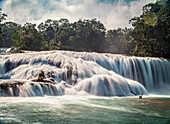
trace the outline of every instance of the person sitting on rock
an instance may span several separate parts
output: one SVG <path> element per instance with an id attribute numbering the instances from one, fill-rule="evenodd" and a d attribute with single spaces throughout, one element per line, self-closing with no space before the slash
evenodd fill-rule
<path id="1" fill-rule="evenodd" d="M 44 76 L 44 71 L 41 70 L 38 77 L 37 81 L 44 81 L 45 75 Z"/>

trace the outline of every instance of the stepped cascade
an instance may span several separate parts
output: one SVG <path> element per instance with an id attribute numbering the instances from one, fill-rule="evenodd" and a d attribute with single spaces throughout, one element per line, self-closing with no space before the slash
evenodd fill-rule
<path id="1" fill-rule="evenodd" d="M 147 95 L 149 91 L 149 93 L 158 89 L 164 89 L 168 90 L 170 85 L 170 61 L 165 59 L 153 58 L 130 57 L 121 55 L 108 54 L 94 53 L 81 52 L 59 51 L 43 51 L 41 52 L 30 52 L 7 55 L 0 56 L 0 96 L 26 96 L 63 95 L 86 95 L 109 96 L 131 96 L 144 94 Z M 35 81 L 38 77 L 40 71 L 44 71 L 45 77 L 45 82 L 39 82 Z"/>
<path id="2" fill-rule="evenodd" d="M 170 84 L 170 61 L 166 59 L 153 58 L 149 57 L 129 57 L 121 55 L 107 54 L 97 54 L 96 52 L 95 56 L 91 57 L 89 56 L 93 56 L 89 53 L 85 54 L 81 54 L 81 58 L 85 60 L 92 61 L 96 62 L 98 64 L 108 70 L 109 70 L 113 71 L 122 76 L 130 79 L 135 80 L 139 82 L 143 85 L 144 85 L 147 90 L 150 91 L 156 90 L 162 88 L 170 88 L 169 86 Z"/>

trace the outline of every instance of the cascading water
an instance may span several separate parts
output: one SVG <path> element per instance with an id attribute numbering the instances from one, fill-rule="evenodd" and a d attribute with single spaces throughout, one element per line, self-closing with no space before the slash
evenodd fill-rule
<path id="1" fill-rule="evenodd" d="M 44 83 L 40 82 L 39 83 L 35 82 L 33 82 L 25 80 L 26 81 L 20 80 L 8 80 L 1 83 L 0 84 L 0 96 L 20 96 L 24 97 L 33 96 L 40 96 L 51 95 L 49 96 L 63 95 L 64 91 L 64 87 L 61 85 L 56 85 L 48 83 Z"/>
<path id="2" fill-rule="evenodd" d="M 139 82 L 143 85 L 144 85 L 146 89 L 150 92 L 160 90 L 160 89 L 169 91 L 168 90 L 170 89 L 170 61 L 165 59 L 154 58 L 144 57 L 130 57 L 121 55 L 107 54 L 87 53 L 80 53 L 76 55 L 76 56 L 88 61 L 93 61 L 95 62 L 104 68 L 108 70 L 114 71 L 116 73 L 123 76 L 123 77 L 138 81 Z"/>
<path id="3" fill-rule="evenodd" d="M 3 59 L 0 58 L 0 75 L 4 74 L 6 70 L 5 69 L 4 63 Z"/>
<path id="4" fill-rule="evenodd" d="M 8 55 L 5 60 L 2 64 L 1 68 L 5 68 L 7 69 L 0 74 L 0 79 L 6 79 L 0 82 L 0 96 L 33 96 L 56 95 L 62 95 L 67 94 L 71 95 L 82 94 L 89 94 L 101 96 L 131 96 L 136 95 L 147 94 L 146 88 L 149 92 L 156 89 L 164 86 L 168 87 L 170 82 L 170 72 L 167 70 L 170 70 L 170 62 L 167 60 L 162 60 L 155 58 L 145 58 L 129 57 L 117 55 L 105 54 L 91 53 L 81 52 L 59 51 L 47 51 L 45 52 L 32 52 L 12 55 Z M 35 78 L 36 80 L 41 69 L 44 71 L 47 82 L 35 82 Z"/>
<path id="5" fill-rule="evenodd" d="M 131 57 L 119 56 L 115 56 L 111 59 L 113 59 L 117 66 L 119 71 L 118 70 L 118 74 L 122 75 L 122 76 L 130 79 L 135 80 L 139 82 L 145 86 L 148 91 L 157 90 L 157 89 L 169 87 L 170 83 L 170 61 L 163 59 L 163 60 L 156 58 L 147 58 Z"/>

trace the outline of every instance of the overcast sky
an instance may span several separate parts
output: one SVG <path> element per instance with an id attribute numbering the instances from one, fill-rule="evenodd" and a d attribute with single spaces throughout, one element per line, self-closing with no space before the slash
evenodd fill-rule
<path id="1" fill-rule="evenodd" d="M 130 27 L 129 23 L 128 23 L 131 18 L 135 16 L 139 16 L 140 15 L 142 11 L 142 7 L 146 4 L 151 2 L 155 2 L 157 0 L 0 0 L 0 5 L 2 8 L 4 13 L 8 14 L 7 21 L 13 21 L 18 23 L 21 24 L 28 22 L 39 24 L 41 22 L 43 22 L 48 19 L 54 19 L 58 20 L 61 18 L 66 18 L 72 22 L 76 21 L 79 19 L 89 19 L 96 18 L 104 24 L 107 29 L 112 29 L 120 27 Z"/>

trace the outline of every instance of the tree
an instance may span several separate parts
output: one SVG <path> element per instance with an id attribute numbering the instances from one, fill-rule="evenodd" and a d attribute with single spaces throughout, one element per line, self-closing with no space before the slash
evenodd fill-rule
<path id="1" fill-rule="evenodd" d="M 37 31 L 35 27 L 37 26 L 35 24 L 27 23 L 25 25 L 12 35 L 13 37 L 13 41 L 15 42 L 15 46 L 25 50 L 41 50 L 42 48 L 42 43 L 43 39 L 40 33 L 40 32 Z"/>
<path id="2" fill-rule="evenodd" d="M 2 28 L 0 26 L 0 45 L 1 43 L 0 47 L 4 47 L 4 39 L 3 41 L 4 35 L 2 31 Z M 7 15 L 3 13 L 2 14 L 2 9 L 0 7 L 0 25 L 2 21 L 5 20 L 6 20 Z"/>
<path id="3" fill-rule="evenodd" d="M 39 30 L 44 40 L 44 44 L 46 44 L 46 46 L 49 46 L 49 49 L 54 49 L 57 47 L 51 47 L 51 44 L 54 44 L 54 42 L 58 42 L 54 40 L 56 33 L 57 31 L 58 33 L 59 26 L 59 22 L 60 21 L 56 20 L 47 19 L 44 23 L 40 23 L 38 26 L 38 30 Z M 47 49 L 46 47 L 45 49 Z M 53 43 L 50 43 L 51 42 Z"/>
<path id="4" fill-rule="evenodd" d="M 21 28 L 21 25 L 18 24 L 14 22 L 4 22 L 6 23 L 2 24 L 2 31 L 4 36 L 3 40 L 4 44 L 4 47 L 10 47 L 14 45 L 14 43 L 12 39 L 12 34 L 14 33 Z"/>
<path id="5" fill-rule="evenodd" d="M 104 26 L 101 22 L 96 20 L 97 19 L 94 19 L 90 20 L 80 20 L 71 25 L 73 26 L 72 27 L 76 29 L 74 29 L 75 31 L 75 35 L 74 37 L 70 37 L 70 39 L 74 40 L 73 48 L 76 50 L 94 51 L 97 52 L 102 51 L 102 45 L 104 44 L 105 38 L 105 32 L 106 30 Z"/>
<path id="6" fill-rule="evenodd" d="M 4 44 L 3 39 L 4 35 L 2 33 L 2 28 L 0 26 L 0 47 L 4 47 Z"/>
<path id="7" fill-rule="evenodd" d="M 75 30 L 74 29 L 67 19 L 61 19 L 59 20 L 60 26 L 58 29 L 58 30 L 55 35 L 55 40 L 57 43 L 61 42 L 63 46 L 67 46 L 68 48 L 69 42 L 69 38 L 70 36 L 74 36 L 75 34 Z"/>
<path id="8" fill-rule="evenodd" d="M 123 28 L 125 29 L 119 28 L 118 29 L 110 30 L 107 31 L 106 38 L 106 43 L 105 45 L 106 47 L 105 51 L 108 52 L 120 54 L 130 54 L 130 50 L 134 47 L 132 36 L 131 38 L 130 33 L 132 30 L 133 29 Z"/>
<path id="9" fill-rule="evenodd" d="M 170 6 L 170 2 L 165 0 L 160 0 L 155 3 L 151 3 L 144 6 L 142 15 L 140 17 L 136 17 L 131 19 L 130 22 L 134 28 L 132 32 L 131 31 L 131 36 L 132 36 L 135 42 L 136 46 L 134 50 L 132 51 L 134 55 L 143 56 L 148 56 L 163 57 L 170 58 Z"/>

